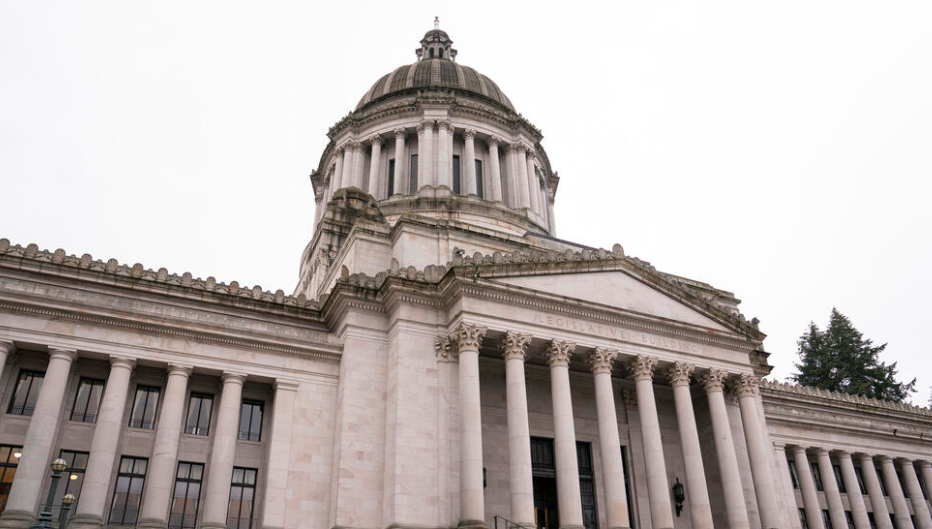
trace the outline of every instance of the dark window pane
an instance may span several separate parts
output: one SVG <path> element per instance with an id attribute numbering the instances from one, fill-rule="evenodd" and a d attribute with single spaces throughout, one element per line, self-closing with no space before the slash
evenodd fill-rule
<path id="1" fill-rule="evenodd" d="M 484 197 L 483 187 L 483 183 L 482 164 L 481 160 L 475 160 L 476 183 L 477 189 L 477 194 L 480 198 Z"/>
<path id="2" fill-rule="evenodd" d="M 238 439 L 257 442 L 261 440 L 262 408 L 262 402 L 256 401 L 244 400 L 242 404 Z"/>
<path id="3" fill-rule="evenodd" d="M 10 404 L 8 412 L 15 415 L 20 415 L 31 416 L 34 411 L 37 398 L 41 388 L 45 373 L 32 371 L 21 371 Z"/>
<path id="4" fill-rule="evenodd" d="M 212 406 L 212 396 L 203 394 L 192 393 L 190 401 L 185 430 L 185 433 L 193 435 L 205 436 L 209 435 L 209 425 Z"/>
<path id="5" fill-rule="evenodd" d="M 155 425 L 155 419 L 159 397 L 160 388 L 152 387 L 138 386 L 136 392 L 129 425 L 134 428 L 154 429 Z"/>
<path id="6" fill-rule="evenodd" d="M 387 196 L 389 197 L 393 195 L 395 191 L 395 187 L 394 183 L 395 179 L 395 162 L 394 158 L 389 160 L 388 175 L 388 185 Z"/>
<path id="7" fill-rule="evenodd" d="M 142 491 L 144 487 L 145 473 L 147 469 L 147 459 L 122 456 L 110 511 L 110 524 L 127 525 L 134 525 L 137 520 Z"/>
<path id="8" fill-rule="evenodd" d="M 201 477 L 203 473 L 203 465 L 196 463 L 183 463 L 179 464 L 175 486 L 169 523 L 169 528 L 194 528 L 196 523 L 201 483 Z"/>
<path id="9" fill-rule="evenodd" d="M 418 189 L 418 156 L 419 155 L 415 154 L 410 157 L 409 193 L 410 194 L 416 194 Z"/>
<path id="10" fill-rule="evenodd" d="M 4 445 L 0 445 L 0 514 L 5 509 L 9 494 L 15 477 L 19 459 L 14 455 L 21 452 L 22 448 L 18 446 Z"/>
<path id="11" fill-rule="evenodd" d="M 453 193 L 457 194 L 461 194 L 461 186 L 460 163 L 460 156 L 453 156 L 452 165 Z"/>
<path id="12" fill-rule="evenodd" d="M 251 529 L 253 512 L 257 470 L 234 467 L 228 512 L 228 527 L 233 528 Z"/>
<path id="13" fill-rule="evenodd" d="M 71 416 L 71 420 L 76 421 L 92 423 L 96 421 L 98 410 L 104 387 L 104 380 L 81 379 L 80 382 Z"/>

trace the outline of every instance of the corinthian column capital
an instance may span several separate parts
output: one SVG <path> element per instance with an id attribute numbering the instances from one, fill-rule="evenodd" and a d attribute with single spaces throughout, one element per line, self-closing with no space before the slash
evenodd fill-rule
<path id="1" fill-rule="evenodd" d="M 438 131 L 445 130 L 449 132 L 453 132 L 453 123 L 449 120 L 444 119 L 437 121 L 437 125 Z"/>
<path id="2" fill-rule="evenodd" d="M 503 140 L 501 137 L 495 135 L 491 135 L 486 141 L 491 146 L 497 146 L 505 142 Z"/>
<path id="3" fill-rule="evenodd" d="M 752 396 L 756 395 L 757 389 L 760 383 L 760 378 L 756 376 L 747 374 L 742 374 L 734 381 L 734 388 L 739 398 L 747 396 Z"/>
<path id="4" fill-rule="evenodd" d="M 501 347 L 504 360 L 516 359 L 525 360 L 527 355 L 527 346 L 530 342 L 532 338 L 530 335 L 511 332 L 507 332 L 502 340 Z"/>
<path id="5" fill-rule="evenodd" d="M 456 360 L 457 356 L 455 347 L 454 347 L 450 336 L 438 335 L 435 339 L 434 346 L 438 362 L 452 362 Z"/>
<path id="6" fill-rule="evenodd" d="M 431 120 L 424 120 L 419 123 L 417 129 L 418 135 L 423 135 L 427 131 L 432 131 L 435 123 Z"/>
<path id="7" fill-rule="evenodd" d="M 471 350 L 478 351 L 483 338 L 487 331 L 485 327 L 464 323 L 461 323 L 451 332 L 450 339 L 456 344 L 457 354 L 465 350 Z"/>
<path id="8" fill-rule="evenodd" d="M 407 135 L 406 129 L 400 127 L 399 128 L 395 128 L 392 132 L 395 137 L 398 138 L 405 138 Z"/>
<path id="9" fill-rule="evenodd" d="M 475 129 L 465 129 L 463 133 L 463 137 L 466 139 L 472 139 L 476 136 L 477 132 Z"/>
<path id="10" fill-rule="evenodd" d="M 607 373 L 611 373 L 612 369 L 612 365 L 619 353 L 617 350 L 610 349 L 601 347 L 597 347 L 587 355 L 587 362 L 593 374 Z"/>
<path id="11" fill-rule="evenodd" d="M 690 383 L 691 375 L 694 370 L 694 366 L 686 363 L 678 361 L 671 366 L 667 374 L 668 380 L 673 387 L 682 386 L 688 386 Z"/>
<path id="12" fill-rule="evenodd" d="M 575 343 L 558 340 L 553 340 L 549 345 L 547 351 L 548 364 L 552 367 L 561 366 L 568 366 L 570 358 L 574 352 L 576 347 Z"/>
<path id="13" fill-rule="evenodd" d="M 382 145 L 384 141 L 382 137 L 378 134 L 373 134 L 369 139 L 370 143 L 373 145 Z"/>
<path id="14" fill-rule="evenodd" d="M 652 380 L 654 369 L 657 364 L 657 359 L 644 355 L 638 355 L 627 365 L 632 378 L 636 381 L 643 380 Z"/>
<path id="15" fill-rule="evenodd" d="M 707 393 L 710 393 L 723 390 L 724 381 L 727 376 L 727 372 L 717 368 L 711 368 L 700 376 L 700 381 Z"/>

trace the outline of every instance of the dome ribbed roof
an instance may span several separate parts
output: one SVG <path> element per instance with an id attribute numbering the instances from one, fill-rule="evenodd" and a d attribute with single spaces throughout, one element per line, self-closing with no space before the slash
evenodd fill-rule
<path id="1" fill-rule="evenodd" d="M 479 95 L 490 99 L 513 111 L 516 111 L 511 102 L 492 80 L 473 69 L 450 60 L 433 58 L 421 60 L 412 64 L 402 66 L 381 77 L 360 100 L 356 108 L 358 110 L 373 101 L 389 95 L 410 89 L 447 88 Z"/>

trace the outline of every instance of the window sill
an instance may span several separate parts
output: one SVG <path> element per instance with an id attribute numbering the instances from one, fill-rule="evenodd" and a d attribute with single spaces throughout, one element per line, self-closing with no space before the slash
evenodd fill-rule
<path id="1" fill-rule="evenodd" d="M 251 441 L 247 440 L 237 439 L 237 444 L 260 446 L 263 444 L 263 441 Z"/>

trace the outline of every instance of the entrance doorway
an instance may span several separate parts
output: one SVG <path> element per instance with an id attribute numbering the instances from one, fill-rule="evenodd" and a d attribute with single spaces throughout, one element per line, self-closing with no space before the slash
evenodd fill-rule
<path id="1" fill-rule="evenodd" d="M 531 446 L 535 515 L 535 521 L 538 528 L 547 529 L 560 529 L 553 440 L 545 438 L 531 438 Z M 595 500 L 595 486 L 590 443 L 577 442 L 577 460 L 579 467 L 580 491 L 582 506 L 583 524 L 586 529 L 597 529 L 598 521 Z"/>

